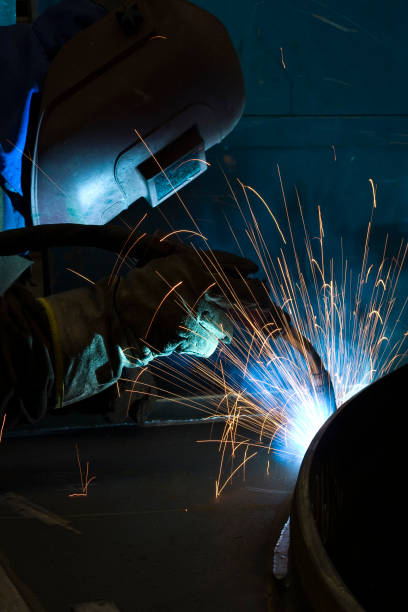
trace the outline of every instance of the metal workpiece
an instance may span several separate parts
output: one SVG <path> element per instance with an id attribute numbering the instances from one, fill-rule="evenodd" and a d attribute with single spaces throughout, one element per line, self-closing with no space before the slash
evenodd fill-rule
<path id="1" fill-rule="evenodd" d="M 388 579 L 393 571 L 385 560 L 390 553 L 387 534 L 395 509 L 392 500 L 378 490 L 391 471 L 398 471 L 401 461 L 392 436 L 379 437 L 379 424 L 384 418 L 384 408 L 392 397 L 403 397 L 408 368 L 404 366 L 369 386 L 338 409 L 319 431 L 310 445 L 302 463 L 296 485 L 290 514 L 290 544 L 288 558 L 288 584 L 293 593 L 291 610 L 302 610 L 340 612 L 356 612 L 398 609 L 397 601 L 402 597 L 394 580 L 391 592 Z M 283 535 L 273 551 L 277 562 Z"/>

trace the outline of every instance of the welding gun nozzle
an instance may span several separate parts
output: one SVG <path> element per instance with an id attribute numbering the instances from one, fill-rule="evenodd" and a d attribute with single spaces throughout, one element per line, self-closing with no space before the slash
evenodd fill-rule
<path id="1" fill-rule="evenodd" d="M 323 399 L 328 405 L 332 413 L 336 408 L 335 397 L 332 382 L 329 374 L 324 367 L 321 358 L 309 340 L 303 336 L 290 326 L 282 335 L 290 345 L 302 354 L 310 367 L 312 381 L 317 395 Z"/>

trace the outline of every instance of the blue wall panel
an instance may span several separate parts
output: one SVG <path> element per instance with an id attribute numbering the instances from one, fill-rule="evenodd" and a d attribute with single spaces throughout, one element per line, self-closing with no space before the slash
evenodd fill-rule
<path id="1" fill-rule="evenodd" d="M 323 3 L 312 0 L 288 0 L 284 2 L 248 0 L 232 1 L 202 0 L 196 3 L 218 16 L 227 27 L 232 37 L 243 66 L 248 93 L 247 113 L 266 114 L 294 113 L 299 114 L 372 114 L 405 113 L 408 106 L 408 89 L 402 81 L 408 58 L 408 48 L 404 43 L 407 19 L 407 5 L 399 0 L 386 1 L 380 0 L 329 0 Z M 281 47 L 286 68 L 282 64 Z"/>
<path id="2" fill-rule="evenodd" d="M 15 23 L 16 19 L 16 0 L 0 0 L 0 26 L 7 26 Z"/>
<path id="3" fill-rule="evenodd" d="M 275 164 L 280 164 L 288 193 L 294 193 L 294 185 L 300 189 L 307 219 L 313 224 L 319 203 L 327 221 L 327 236 L 337 242 L 343 237 L 350 250 L 358 249 L 357 236 L 362 235 L 371 213 L 372 197 L 368 178 L 378 185 L 375 225 L 378 229 L 379 251 L 385 228 L 397 236 L 408 235 L 407 169 L 408 165 L 408 90 L 404 76 L 408 50 L 404 40 L 404 29 L 408 16 L 408 6 L 399 0 L 366 2 L 362 0 L 330 0 L 326 2 L 289 0 L 285 2 L 247 0 L 231 1 L 202 0 L 196 3 L 217 15 L 230 32 L 242 63 L 247 91 L 245 115 L 233 133 L 209 154 L 210 161 L 221 163 L 232 181 L 237 177 L 256 188 L 269 202 L 278 216 L 283 212 Z M 228 199 L 228 190 L 215 166 L 185 193 L 195 199 L 203 199 L 219 198 L 220 190 Z M 289 197 L 289 205 L 293 212 L 297 205 L 293 197 Z M 282 64 L 281 46 L 286 68 Z"/>

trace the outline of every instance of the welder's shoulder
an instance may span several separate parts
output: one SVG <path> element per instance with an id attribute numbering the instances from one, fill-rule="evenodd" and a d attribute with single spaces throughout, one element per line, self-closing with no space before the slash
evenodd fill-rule
<path id="1" fill-rule="evenodd" d="M 10 288 L 12 284 L 16 281 L 27 268 L 31 266 L 33 262 L 19 255 L 5 256 L 0 256 L 0 296 L 2 296 L 6 290 Z"/>

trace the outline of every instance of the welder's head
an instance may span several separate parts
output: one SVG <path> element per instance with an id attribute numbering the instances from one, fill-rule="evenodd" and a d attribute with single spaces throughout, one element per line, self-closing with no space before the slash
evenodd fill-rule
<path id="1" fill-rule="evenodd" d="M 105 224 L 141 197 L 155 207 L 206 169 L 205 151 L 225 137 L 239 120 L 244 105 L 244 86 L 239 62 L 225 28 L 214 16 L 184 0 L 140 0 L 136 3 L 125 1 L 122 11 L 113 11 L 93 25 L 80 32 L 61 49 L 51 65 L 44 88 L 32 167 L 31 186 L 33 224 L 68 223 Z"/>

